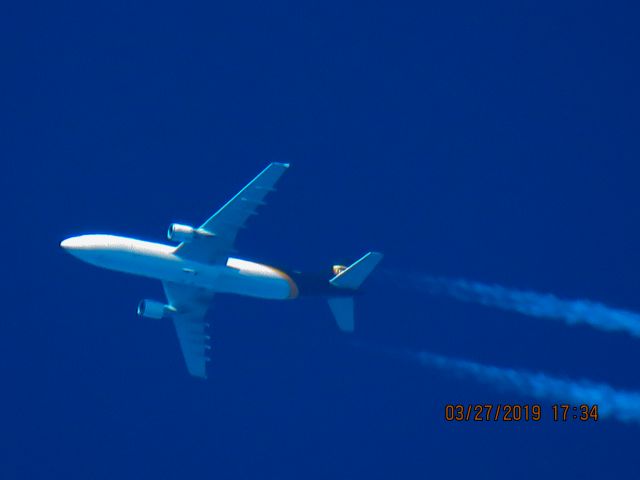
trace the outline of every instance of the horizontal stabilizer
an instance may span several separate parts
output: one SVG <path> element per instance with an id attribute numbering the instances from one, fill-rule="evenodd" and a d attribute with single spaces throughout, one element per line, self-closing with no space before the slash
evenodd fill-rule
<path id="1" fill-rule="evenodd" d="M 354 301 L 352 297 L 333 297 L 328 299 L 328 303 L 340 330 L 347 332 L 353 332 L 354 328 Z"/>
<path id="2" fill-rule="evenodd" d="M 330 280 L 330 283 L 336 287 L 348 289 L 358 289 L 365 280 L 382 259 L 383 255 L 377 252 L 369 252 L 350 266 L 338 274 Z"/>

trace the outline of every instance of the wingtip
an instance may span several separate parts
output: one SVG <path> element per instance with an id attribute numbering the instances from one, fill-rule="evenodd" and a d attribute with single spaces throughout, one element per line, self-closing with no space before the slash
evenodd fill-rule
<path id="1" fill-rule="evenodd" d="M 273 162 L 272 165 L 274 165 L 279 166 L 284 168 L 288 168 L 290 167 L 290 163 Z"/>

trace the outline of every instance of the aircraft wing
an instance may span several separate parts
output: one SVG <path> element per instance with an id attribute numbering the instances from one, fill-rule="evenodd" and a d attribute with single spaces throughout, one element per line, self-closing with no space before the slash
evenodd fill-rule
<path id="1" fill-rule="evenodd" d="M 173 321 L 187 368 L 190 374 L 197 377 L 206 378 L 206 364 L 209 359 L 208 354 L 210 337 L 207 333 L 208 323 L 204 320 L 214 293 L 200 288 L 168 282 L 163 282 L 163 287 L 170 306 L 174 307 L 176 311 L 172 315 Z"/>
<path id="2" fill-rule="evenodd" d="M 214 234 L 198 236 L 188 243 L 184 242 L 177 246 L 176 254 L 187 259 L 209 263 L 225 263 L 230 253 L 234 251 L 233 247 L 238 231 L 244 227 L 249 217 L 256 214 L 256 210 L 259 206 L 264 205 L 264 199 L 269 192 L 274 191 L 275 184 L 290 164 L 276 163 L 271 163 L 256 177 L 212 216 L 201 225 L 199 230 Z"/>

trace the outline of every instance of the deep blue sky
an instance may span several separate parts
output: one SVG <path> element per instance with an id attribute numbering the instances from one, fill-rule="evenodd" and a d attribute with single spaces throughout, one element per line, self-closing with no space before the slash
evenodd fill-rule
<path id="1" fill-rule="evenodd" d="M 270 202 L 237 242 L 245 256 L 318 271 L 374 248 L 386 253 L 385 267 L 492 282 L 596 300 L 639 312 L 640 239 L 638 13 L 631 2 L 614 5 L 579 2 L 442 2 L 438 4 L 269 2 L 189 5 L 134 2 L 47 2 L 39 5 L 24 2 L 4 6 L 0 21 L 0 134 L 3 276 L 0 334 L 0 478 L 501 478 L 639 478 L 638 428 L 607 420 L 594 424 L 446 424 L 441 407 L 448 402 L 534 402 L 353 347 L 337 330 L 323 301 L 275 302 L 219 297 L 210 316 L 215 347 L 207 383 L 188 378 L 171 324 L 135 318 L 135 307 L 140 298 L 163 298 L 159 283 L 92 268 L 59 251 L 58 242 L 69 235 L 100 231 L 162 240 L 170 221 L 198 224 L 272 160 L 293 163 Z M 371 294 L 359 299 L 356 338 L 375 344 L 436 352 L 489 363 L 611 383 L 620 388 L 640 389 L 640 343 L 622 334 L 604 334 L 442 299 L 370 285 Z"/>

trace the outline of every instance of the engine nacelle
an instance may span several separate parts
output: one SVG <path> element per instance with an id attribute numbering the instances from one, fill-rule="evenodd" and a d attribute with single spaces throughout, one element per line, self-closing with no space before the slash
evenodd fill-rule
<path id="1" fill-rule="evenodd" d="M 188 242 L 192 241 L 196 234 L 195 232 L 196 230 L 191 226 L 172 223 L 169 228 L 167 234 L 168 239 L 173 241 L 180 242 Z"/>
<path id="2" fill-rule="evenodd" d="M 142 317 L 157 319 L 161 319 L 166 317 L 173 312 L 175 312 L 175 308 L 160 302 L 145 299 L 140 301 L 137 308 L 137 314 Z"/>
<path id="3" fill-rule="evenodd" d="M 180 242 L 190 242 L 196 237 L 212 237 L 215 235 L 213 233 L 200 229 L 195 229 L 191 226 L 173 223 L 169 228 L 167 234 L 168 239 L 173 241 Z"/>

